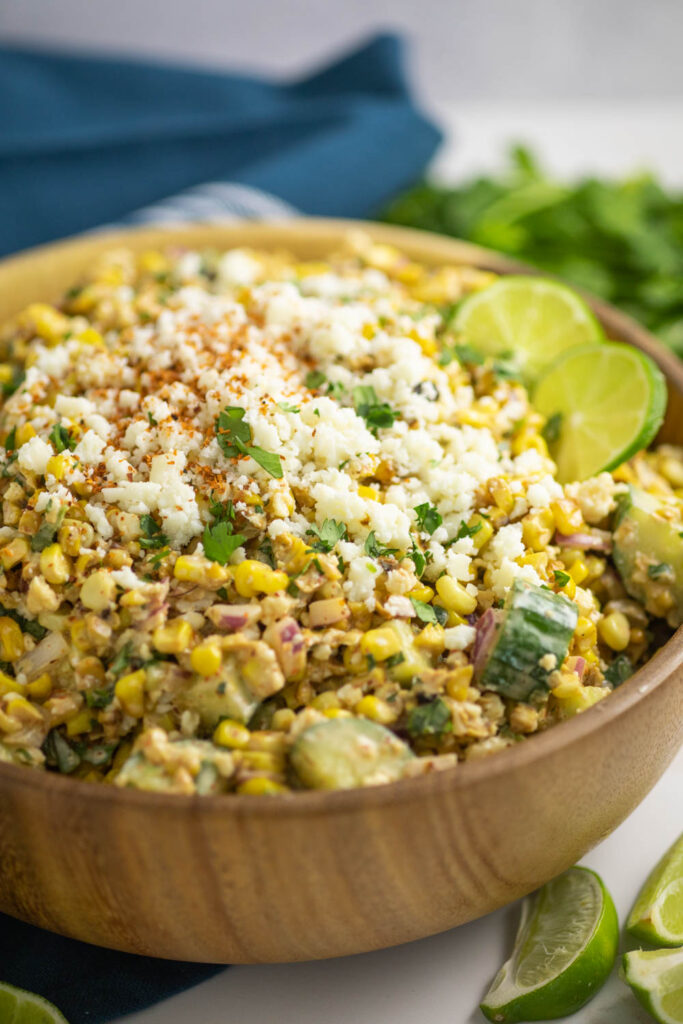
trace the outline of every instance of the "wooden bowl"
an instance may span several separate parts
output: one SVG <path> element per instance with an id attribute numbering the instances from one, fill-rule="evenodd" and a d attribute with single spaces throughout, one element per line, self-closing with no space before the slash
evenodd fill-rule
<path id="1" fill-rule="evenodd" d="M 10 765 L 0 764 L 0 910 L 26 921 L 92 943 L 141 954 L 209 962 L 258 962 L 314 959 L 368 951 L 423 937 L 468 921 L 524 895 L 568 867 L 617 827 L 645 796 L 673 758 L 683 738 L 683 627 L 648 663 L 608 699 L 575 718 L 499 754 L 440 773 L 375 788 L 327 793 L 307 792 L 266 799 L 243 796 L 189 798 L 99 786 Z M 56 298 L 103 249 L 123 244 L 138 250 L 168 244 L 226 247 L 237 245 L 285 248 L 304 258 L 318 258 L 339 246 L 349 227 L 360 228 L 427 264 L 465 262 L 503 272 L 519 269 L 501 257 L 465 244 L 424 233 L 374 225 L 304 220 L 273 225 L 197 226 L 88 236 L 17 256 L 0 266 L 0 319 L 32 300 Z M 648 351 L 668 377 L 670 397 L 663 439 L 683 443 L 683 367 L 633 321 L 599 302 L 592 303 L 610 335 Z"/>

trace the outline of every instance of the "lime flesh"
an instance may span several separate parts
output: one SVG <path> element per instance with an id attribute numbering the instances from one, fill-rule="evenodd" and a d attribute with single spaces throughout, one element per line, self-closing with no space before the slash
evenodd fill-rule
<path id="1" fill-rule="evenodd" d="M 526 378 L 533 380 L 565 350 L 589 342 L 599 342 L 603 337 L 602 328 L 590 309 L 577 293 L 563 285 L 547 279 L 528 276 L 506 276 L 466 299 L 459 308 L 453 325 L 463 342 L 486 355 L 512 354 Z"/>
<path id="2" fill-rule="evenodd" d="M 550 443 L 550 451 L 557 465 L 557 478 L 562 483 L 585 479 L 601 471 L 614 469 L 652 441 L 663 421 L 667 395 L 664 377 L 652 360 L 633 347 L 622 343 L 606 343 L 581 346 L 564 353 L 540 379 L 533 394 L 533 407 L 558 426 L 556 439 Z"/>
<path id="3" fill-rule="evenodd" d="M 515 1022 L 557 1019 L 575 1012 L 591 998 L 606 981 L 614 963 L 618 942 L 618 922 L 613 902 L 599 877 L 589 869 L 575 867 L 547 884 L 529 901 L 525 902 L 513 953 L 496 976 L 481 1006 L 484 1015 L 493 1022 Z"/>
<path id="4" fill-rule="evenodd" d="M 0 1021 L 4 1024 L 69 1024 L 56 1007 L 39 996 L 21 989 L 0 982 Z"/>
<path id="5" fill-rule="evenodd" d="M 625 954 L 623 960 L 623 976 L 640 1002 L 659 1024 L 683 1024 L 683 949 L 661 949 L 653 951 L 636 950 Z"/>
<path id="6" fill-rule="evenodd" d="M 640 940 L 659 946 L 683 946 L 683 835 L 681 835 L 653 869 L 640 892 L 626 922 L 628 932 Z"/>

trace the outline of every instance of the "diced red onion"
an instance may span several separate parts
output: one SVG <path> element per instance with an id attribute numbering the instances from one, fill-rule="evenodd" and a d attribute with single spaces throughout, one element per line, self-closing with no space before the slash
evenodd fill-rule
<path id="1" fill-rule="evenodd" d="M 304 672 L 306 665 L 306 654 L 303 634 L 296 620 L 290 617 L 286 617 L 278 622 L 271 624 L 266 630 L 263 637 L 264 641 L 270 645 L 276 656 L 286 679 L 296 678 Z"/>
<path id="2" fill-rule="evenodd" d="M 256 621 L 261 613 L 260 605 L 246 604 L 237 605 L 219 604 L 207 610 L 206 614 L 217 628 L 233 631 L 239 630 Z"/>
<path id="3" fill-rule="evenodd" d="M 568 658 L 566 664 L 568 669 L 576 673 L 581 681 L 587 666 L 586 660 L 580 656 L 575 656 L 577 657 Z"/>
<path id="4" fill-rule="evenodd" d="M 495 609 L 489 608 L 476 623 L 476 633 L 473 654 L 474 675 L 479 675 L 483 669 L 495 637 L 503 612 Z"/>
<path id="5" fill-rule="evenodd" d="M 609 553 L 612 549 L 612 536 L 608 531 L 596 530 L 581 532 L 568 535 L 557 532 L 555 535 L 555 540 L 558 545 L 564 547 L 571 547 L 583 550 L 597 550 Z"/>

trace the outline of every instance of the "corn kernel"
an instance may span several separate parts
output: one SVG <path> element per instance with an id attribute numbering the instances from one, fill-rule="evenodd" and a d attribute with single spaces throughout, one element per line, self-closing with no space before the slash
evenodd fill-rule
<path id="1" fill-rule="evenodd" d="M 434 623 L 428 623 L 414 639 L 415 646 L 422 648 L 434 654 L 440 654 L 444 649 L 445 645 L 444 630 L 441 625 Z"/>
<path id="2" fill-rule="evenodd" d="M 12 382 L 14 374 L 14 371 L 12 365 L 8 363 L 0 364 L 0 385 L 8 384 Z"/>
<path id="3" fill-rule="evenodd" d="M 222 654 L 219 645 L 214 642 L 199 645 L 193 649 L 190 657 L 191 665 L 194 671 L 203 676 L 208 677 L 215 674 L 220 670 L 222 663 Z"/>
<path id="4" fill-rule="evenodd" d="M 105 346 L 104 340 L 100 332 L 89 326 L 78 334 L 78 340 L 82 343 L 100 348 L 104 348 Z"/>
<path id="5" fill-rule="evenodd" d="M 493 534 L 493 528 L 490 522 L 484 517 L 476 512 L 469 520 L 468 525 L 470 528 L 475 526 L 479 528 L 471 535 L 471 539 L 477 552 L 481 551 L 489 541 Z"/>
<path id="6" fill-rule="evenodd" d="M 34 700 L 43 700 L 50 696 L 52 689 L 52 682 L 48 673 L 44 673 L 26 684 L 26 690 Z"/>
<path id="7" fill-rule="evenodd" d="M 523 429 L 513 440 L 511 444 L 511 450 L 513 455 L 518 456 L 524 452 L 531 449 L 535 450 L 544 457 L 548 457 L 548 447 L 543 437 L 534 430 Z"/>
<path id="8" fill-rule="evenodd" d="M 247 748 L 250 740 L 250 731 L 242 724 L 236 721 L 228 719 L 223 719 L 216 728 L 213 734 L 213 742 L 220 746 L 242 750 Z"/>
<path id="9" fill-rule="evenodd" d="M 628 618 L 621 612 L 613 612 L 599 620 L 597 628 L 601 639 L 614 651 L 622 651 L 628 646 L 630 639 L 630 624 Z"/>
<path id="10" fill-rule="evenodd" d="M 115 684 L 114 693 L 126 714 L 136 718 L 141 718 L 144 713 L 144 696 L 146 676 L 144 669 L 139 669 L 120 678 Z"/>
<path id="11" fill-rule="evenodd" d="M 454 611 L 462 616 L 471 614 L 477 606 L 477 599 L 468 593 L 460 583 L 448 575 L 443 575 L 436 581 L 436 590 L 444 605 L 450 611 Z"/>
<path id="12" fill-rule="evenodd" d="M 407 596 L 424 603 L 430 603 L 434 596 L 434 590 L 426 584 L 420 583 L 408 592 Z"/>
<path id="13" fill-rule="evenodd" d="M 83 583 L 80 590 L 80 600 L 84 606 L 94 611 L 102 611 L 108 608 L 113 604 L 116 594 L 116 585 L 109 572 L 105 570 L 98 570 L 90 575 Z"/>
<path id="14" fill-rule="evenodd" d="M 366 632 L 360 639 L 360 648 L 363 654 L 370 655 L 377 661 L 383 661 L 399 653 L 402 646 L 400 637 L 394 630 L 387 626 L 383 626 Z"/>
<path id="15" fill-rule="evenodd" d="M 381 501 L 381 494 L 376 488 L 365 485 L 358 485 L 358 493 L 359 497 L 370 500 L 377 501 Z"/>
<path id="16" fill-rule="evenodd" d="M 552 539 L 555 528 L 554 516 L 549 508 L 544 508 L 528 514 L 522 520 L 522 533 L 525 546 L 536 552 L 544 551 Z"/>
<path id="17" fill-rule="evenodd" d="M 604 573 L 606 569 L 606 559 L 593 555 L 588 555 L 585 560 L 585 562 L 588 572 L 586 579 L 590 582 L 600 578 Z"/>
<path id="18" fill-rule="evenodd" d="M 333 707 L 339 707 L 340 705 L 339 699 L 337 695 L 334 691 L 325 691 L 315 696 L 311 702 L 311 706 L 317 710 L 323 711 Z"/>
<path id="19" fill-rule="evenodd" d="M 10 698 L 7 705 L 7 714 L 14 716 L 19 716 L 25 720 L 32 720 L 35 722 L 42 722 L 43 718 L 41 711 L 28 701 L 25 697 L 20 695 Z"/>
<path id="20" fill-rule="evenodd" d="M 589 570 L 585 561 L 581 558 L 578 558 L 569 569 L 569 573 L 576 585 L 581 585 L 587 578 L 589 574 Z"/>
<path id="21" fill-rule="evenodd" d="M 264 772 L 274 774 L 280 774 L 284 773 L 286 765 L 285 764 L 284 752 L 272 752 L 248 749 L 243 751 L 241 758 L 241 765 L 246 769 L 253 771 Z"/>
<path id="22" fill-rule="evenodd" d="M 68 331 L 69 319 L 52 306 L 42 303 L 34 303 L 29 305 L 22 315 L 21 319 L 23 323 L 34 329 L 36 334 L 50 345 L 56 344 L 62 340 L 64 334 Z"/>
<path id="23" fill-rule="evenodd" d="M 445 603 L 441 597 L 436 597 L 433 602 L 433 606 L 443 608 L 447 616 L 445 624 L 447 627 L 451 628 L 458 625 L 466 624 L 466 619 L 455 611 L 446 607 Z"/>
<path id="24" fill-rule="evenodd" d="M 396 710 L 387 702 L 372 694 L 367 694 L 354 706 L 354 712 L 358 715 L 369 719 L 383 725 L 388 725 L 396 721 L 398 715 Z"/>
<path id="25" fill-rule="evenodd" d="M 0 697 L 4 696 L 9 693 L 23 694 L 26 688 L 25 684 L 20 683 L 16 680 L 4 672 L 0 671 Z"/>
<path id="26" fill-rule="evenodd" d="M 285 793 L 289 791 L 288 787 L 276 781 L 264 776 L 258 776 L 246 780 L 236 787 L 236 793 L 240 795 L 259 796 L 267 796 Z"/>
<path id="27" fill-rule="evenodd" d="M 56 543 L 49 546 L 42 551 L 40 557 L 40 569 L 42 574 L 49 583 L 55 585 L 66 583 L 69 579 L 72 567 L 69 559 L 64 554 L 60 545 Z"/>
<path id="28" fill-rule="evenodd" d="M 50 475 L 54 476 L 56 480 L 61 480 L 70 467 L 72 461 L 70 456 L 64 452 L 53 456 L 48 459 L 46 467 L 46 475 Z"/>
<path id="29" fill-rule="evenodd" d="M 33 437 L 36 436 L 36 431 L 31 423 L 24 423 L 17 428 L 16 435 L 16 443 L 17 447 L 21 447 Z"/>
<path id="30" fill-rule="evenodd" d="M 597 639 L 597 633 L 595 624 L 588 618 L 584 616 L 579 616 L 575 630 L 576 636 L 593 642 Z"/>
<path id="31" fill-rule="evenodd" d="M 192 642 L 194 635 L 193 629 L 189 622 L 180 618 L 176 618 L 154 629 L 152 637 L 154 647 L 162 653 L 177 654 L 188 650 Z"/>
<path id="32" fill-rule="evenodd" d="M 559 590 L 571 600 L 574 600 L 576 593 L 576 584 L 573 578 L 569 573 L 568 578 L 565 583 L 558 587 Z"/>
<path id="33" fill-rule="evenodd" d="M 149 250 L 140 254 L 138 258 L 138 266 L 141 272 L 154 275 L 165 273 L 169 268 L 169 264 L 167 258 L 160 252 L 156 250 Z"/>
<path id="34" fill-rule="evenodd" d="M 296 717 L 296 713 L 292 710 L 288 708 L 281 708 L 274 712 L 271 722 L 271 727 L 276 730 L 283 733 L 288 732 Z"/>
<path id="35" fill-rule="evenodd" d="M 15 538 L 11 542 L 0 549 L 0 562 L 4 570 L 8 570 L 12 568 L 25 558 L 28 554 L 30 549 L 29 544 L 24 538 Z"/>
<path id="36" fill-rule="evenodd" d="M 345 717 L 352 717 L 351 712 L 345 709 L 339 708 L 328 708 L 323 711 L 323 715 L 327 718 L 331 719 Z"/>
<path id="37" fill-rule="evenodd" d="M 250 598 L 260 593 L 271 594 L 286 589 L 289 581 L 287 574 L 283 572 L 274 570 L 259 561 L 247 559 L 235 567 L 234 574 L 234 581 L 237 591 L 241 596 Z"/>
<path id="38" fill-rule="evenodd" d="M 343 653 L 343 663 L 346 670 L 350 673 L 356 675 L 365 672 L 367 668 L 367 661 L 365 656 L 359 648 L 355 648 L 350 646 L 345 646 Z"/>
<path id="39" fill-rule="evenodd" d="M 587 709 L 607 696 L 609 692 L 607 689 L 591 686 L 580 686 L 578 689 L 564 697 L 557 698 L 563 713 L 570 717 Z"/>
<path id="40" fill-rule="evenodd" d="M 219 586 L 229 581 L 231 573 L 228 567 L 201 557 L 180 555 L 175 561 L 173 573 L 175 578 L 182 581 L 195 583 L 208 586 Z"/>
<path id="41" fill-rule="evenodd" d="M 502 478 L 495 478 L 489 482 L 489 491 L 496 506 L 507 515 L 511 512 L 514 506 L 514 497 L 507 481 Z"/>
<path id="42" fill-rule="evenodd" d="M 583 519 L 579 508 L 567 499 L 561 499 L 551 503 L 550 508 L 554 518 L 556 527 L 559 532 L 566 535 L 570 535 L 579 531 L 584 527 Z"/>
<path id="43" fill-rule="evenodd" d="M 3 615 L 0 619 L 0 649 L 2 660 L 6 662 L 13 662 L 19 659 L 24 653 L 24 639 L 20 626 L 12 619 Z"/>
<path id="44" fill-rule="evenodd" d="M 75 736 L 80 734 L 89 732 L 92 727 L 92 713 L 90 709 L 85 707 L 73 715 L 71 718 L 67 719 L 66 726 L 67 736 Z"/>
<path id="45" fill-rule="evenodd" d="M 473 674 L 473 665 L 466 665 L 455 669 L 449 673 L 446 683 L 446 692 L 451 699 L 462 701 L 466 700 L 468 696 L 468 690 L 472 680 Z"/>
<path id="46" fill-rule="evenodd" d="M 90 649 L 91 644 L 89 639 L 87 627 L 84 621 L 80 619 L 70 624 L 70 633 L 72 645 L 78 650 L 84 652 Z"/>

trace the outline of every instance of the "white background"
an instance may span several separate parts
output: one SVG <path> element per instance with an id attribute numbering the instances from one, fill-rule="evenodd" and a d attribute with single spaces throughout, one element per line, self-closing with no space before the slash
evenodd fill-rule
<path id="1" fill-rule="evenodd" d="M 436 164 L 436 173 L 449 179 L 496 166 L 509 140 L 529 141 L 553 170 L 564 175 L 595 171 L 618 174 L 650 167 L 672 185 L 683 188 L 683 2 L 679 0 L 458 0 L 242 0 L 114 0 L 0 0 L 0 43 L 29 42 L 104 49 L 292 76 L 375 30 L 397 27 L 411 35 L 411 67 L 421 101 L 446 129 L 446 142 Z M 511 907 L 450 933 L 375 954 L 311 964 L 235 967 L 194 989 L 127 1020 L 126 1024 L 394 1024 L 472 1024 L 483 1019 L 475 1009 L 490 979 L 510 949 L 518 910 Z M 622 920 L 647 872 L 682 827 L 683 754 L 629 820 L 585 859 L 602 874 L 613 894 Z M 615 974 L 598 998 L 572 1020 L 576 1024 L 634 1024 L 648 1020 Z"/>

